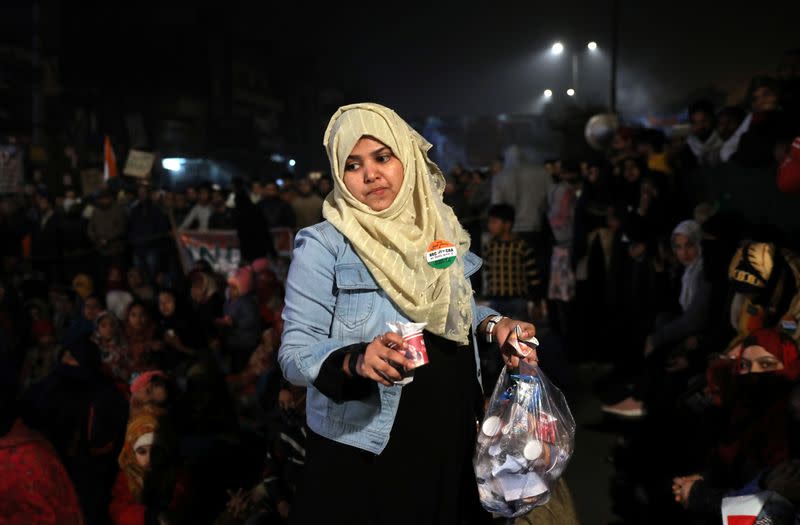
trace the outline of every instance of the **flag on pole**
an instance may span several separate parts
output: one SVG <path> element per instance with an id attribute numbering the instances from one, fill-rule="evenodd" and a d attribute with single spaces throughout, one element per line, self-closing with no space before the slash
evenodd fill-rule
<path id="1" fill-rule="evenodd" d="M 118 174 L 117 169 L 116 159 L 109 137 L 105 135 L 104 144 L 104 181 L 108 181 L 110 178 L 117 177 Z"/>

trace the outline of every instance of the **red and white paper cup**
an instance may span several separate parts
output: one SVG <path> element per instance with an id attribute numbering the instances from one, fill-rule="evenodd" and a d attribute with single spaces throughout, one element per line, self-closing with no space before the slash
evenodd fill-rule
<path id="1" fill-rule="evenodd" d="M 412 364 L 411 369 L 427 364 L 429 360 L 423 336 L 423 330 L 427 323 L 387 323 L 391 332 L 401 335 L 406 346 L 405 349 L 400 350 L 404 355 Z"/>

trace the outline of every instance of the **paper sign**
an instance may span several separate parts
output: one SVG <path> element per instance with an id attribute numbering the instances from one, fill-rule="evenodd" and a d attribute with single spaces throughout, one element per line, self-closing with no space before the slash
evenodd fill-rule
<path id="1" fill-rule="evenodd" d="M 125 175 L 141 178 L 145 178 L 150 177 L 151 172 L 155 159 L 155 155 L 151 153 L 132 149 L 129 153 L 123 173 Z"/>

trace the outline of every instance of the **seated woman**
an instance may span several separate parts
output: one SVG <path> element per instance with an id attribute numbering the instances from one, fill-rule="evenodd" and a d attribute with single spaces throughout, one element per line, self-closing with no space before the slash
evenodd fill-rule
<path id="1" fill-rule="evenodd" d="M 130 378 L 132 366 L 127 350 L 122 345 L 122 336 L 120 324 L 115 315 L 109 311 L 102 311 L 95 320 L 96 328 L 91 340 L 100 348 L 103 372 L 116 382 L 124 384 L 127 391 L 127 385 Z"/>
<path id="2" fill-rule="evenodd" d="M 688 367 L 687 353 L 697 348 L 696 340 L 692 341 L 702 330 L 707 317 L 711 288 L 705 278 L 701 245 L 702 235 L 701 227 L 696 221 L 687 220 L 678 224 L 673 231 L 671 238 L 673 251 L 678 261 L 683 267 L 679 297 L 681 313 L 673 316 L 660 315 L 655 331 L 647 338 L 644 351 L 646 360 L 645 367 L 645 377 L 638 379 L 633 395 L 613 405 L 604 405 L 601 410 L 611 414 L 630 417 L 641 417 L 644 413 L 644 397 L 650 394 L 665 372 L 665 364 L 670 372 Z"/>
<path id="3" fill-rule="evenodd" d="M 797 346 L 790 337 L 772 329 L 759 329 L 744 339 L 742 343 L 729 352 L 729 357 L 735 361 L 735 374 L 730 383 L 730 391 L 721 393 L 729 417 L 727 424 L 719 432 L 718 444 L 704 473 L 673 478 L 674 500 L 692 512 L 719 519 L 721 499 L 729 492 L 740 488 L 763 473 L 765 469 L 790 459 L 793 444 L 799 438 L 790 430 L 797 427 L 789 408 L 792 391 L 800 377 L 800 360 Z"/>
<path id="4" fill-rule="evenodd" d="M 14 359 L 7 353 L 0 353 L 0 495 L 0 523 L 6 524 L 28 523 L 74 525 L 84 525 L 84 521 L 79 499 L 72 481 L 52 445 L 39 433 L 27 427 L 19 416 L 19 408 L 17 404 L 18 376 L 19 369 Z"/>
<path id="5" fill-rule="evenodd" d="M 189 307 L 186 317 L 193 328 L 194 332 L 206 349 L 209 345 L 209 341 L 218 336 L 218 332 L 214 325 L 214 320 L 222 317 L 224 299 L 219 291 L 215 277 L 210 270 L 198 268 L 191 271 L 189 275 L 190 284 L 189 299 Z"/>
<path id="6" fill-rule="evenodd" d="M 189 357 L 195 355 L 195 349 L 201 347 L 205 343 L 197 335 L 197 330 L 191 325 L 185 311 L 178 302 L 178 295 L 172 289 L 161 289 L 158 294 L 158 328 L 167 350 L 169 365 L 176 365 L 180 362 L 187 361 Z"/>
<path id="7" fill-rule="evenodd" d="M 154 368 L 152 354 L 163 350 L 163 344 L 156 337 L 156 326 L 152 319 L 151 315 L 144 303 L 136 301 L 130 305 L 125 321 L 124 332 L 128 355 L 132 363 L 132 371 L 140 372 Z"/>
<path id="8" fill-rule="evenodd" d="M 155 414 L 146 409 L 133 415 L 128 424 L 124 445 L 118 460 L 120 469 L 113 487 L 109 512 L 112 522 L 116 525 L 143 525 L 153 523 L 158 523 L 174 525 L 180 522 L 181 507 L 187 502 L 186 480 L 175 465 L 174 446 L 169 437 L 160 424 Z"/>

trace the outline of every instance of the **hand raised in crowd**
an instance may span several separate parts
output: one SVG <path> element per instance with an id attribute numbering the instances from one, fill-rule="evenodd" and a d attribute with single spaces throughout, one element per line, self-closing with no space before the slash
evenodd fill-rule
<path id="1" fill-rule="evenodd" d="M 367 345 L 365 354 L 356 356 L 351 354 L 350 359 L 357 358 L 356 371 L 360 376 L 373 380 L 387 386 L 392 386 L 393 382 L 402 380 L 402 373 L 397 369 L 406 370 L 411 364 L 400 350 L 405 347 L 401 335 L 389 332 L 376 337 Z"/>
<path id="2" fill-rule="evenodd" d="M 537 351 L 522 343 L 517 343 L 517 336 L 515 332 L 516 326 L 519 325 L 522 330 L 521 338 L 528 339 L 535 336 L 536 332 L 535 326 L 531 323 L 507 318 L 502 318 L 496 325 L 494 329 L 495 339 L 498 343 L 500 347 L 503 360 L 506 365 L 512 368 L 517 368 L 521 357 L 525 362 L 532 364 L 538 364 L 538 358 Z M 520 348 L 524 351 L 531 350 L 527 355 L 520 354 L 515 347 L 515 345 L 524 345 Z"/>

